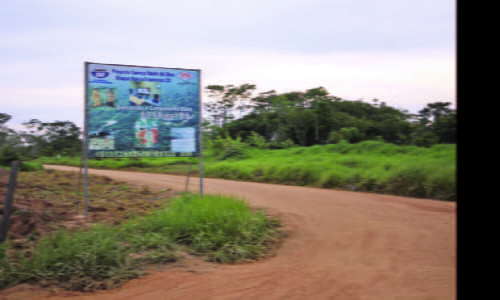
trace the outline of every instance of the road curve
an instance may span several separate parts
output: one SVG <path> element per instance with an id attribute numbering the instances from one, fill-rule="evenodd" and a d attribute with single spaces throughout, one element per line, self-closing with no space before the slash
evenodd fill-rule
<path id="1" fill-rule="evenodd" d="M 267 207 L 282 214 L 292 232 L 274 257 L 255 263 L 239 265 L 220 265 L 203 269 L 177 268 L 136 279 L 115 290 L 74 297 L 80 299 L 184 299 L 292 299 L 381 300 L 404 299 L 447 300 L 456 299 L 456 203 L 440 201 L 364 193 L 225 180 L 205 178 L 203 192 L 231 194 L 245 197 L 252 206 Z M 162 189 L 184 190 L 187 177 L 168 175 L 89 169 L 90 174 L 104 175 L 115 179 Z M 45 168 L 78 172 L 78 168 L 62 166 L 46 166 Z M 191 191 L 197 191 L 200 179 L 191 177 L 189 186 Z M 69 299 L 56 296 L 48 299 Z"/>

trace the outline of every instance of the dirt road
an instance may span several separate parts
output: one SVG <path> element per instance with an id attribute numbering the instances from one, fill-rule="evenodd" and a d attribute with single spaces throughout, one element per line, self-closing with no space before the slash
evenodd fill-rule
<path id="1" fill-rule="evenodd" d="M 251 205 L 269 208 L 282 213 L 293 232 L 278 251 L 277 256 L 257 263 L 241 265 L 191 268 L 178 268 L 133 280 L 117 290 L 78 297 L 78 299 L 248 299 L 310 299 L 363 300 L 373 299 L 388 300 L 447 300 L 456 299 L 456 203 L 363 193 L 212 179 L 204 179 L 204 192 L 233 194 L 246 197 Z M 148 185 L 153 188 L 169 188 L 184 190 L 186 177 L 178 176 L 99 170 L 90 170 L 90 174 L 99 174 L 141 185 Z M 190 178 L 190 191 L 198 190 L 199 178 Z M 46 166 L 53 169 L 78 171 L 78 167 Z"/>

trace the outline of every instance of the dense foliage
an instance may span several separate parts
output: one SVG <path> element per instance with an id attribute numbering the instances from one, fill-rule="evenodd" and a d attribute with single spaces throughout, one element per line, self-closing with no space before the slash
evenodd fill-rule
<path id="1" fill-rule="evenodd" d="M 402 145 L 412 145 L 428 147 L 441 143 L 456 143 L 456 111 L 450 108 L 451 102 L 440 102 L 430 103 L 417 114 L 411 114 L 404 110 L 397 109 L 375 99 L 370 103 L 359 100 L 350 101 L 329 95 L 328 91 L 322 87 L 311 89 L 304 92 L 293 92 L 278 94 L 274 91 L 262 93 L 255 97 L 250 97 L 249 93 L 256 87 L 252 85 L 244 84 L 239 87 L 229 86 L 208 86 L 212 100 L 205 105 L 211 114 L 212 127 L 211 134 L 212 138 L 229 136 L 234 139 L 239 137 L 244 141 L 258 139 L 257 135 L 263 138 L 269 148 L 284 148 L 282 143 L 304 146 L 337 143 L 343 140 L 353 143 L 369 140 L 375 140 Z M 243 117 L 234 119 L 235 106 L 239 109 L 251 107 Z"/>
<path id="2" fill-rule="evenodd" d="M 9 166 L 11 161 L 16 160 L 20 160 L 24 161 L 43 156 L 48 156 L 65 155 L 74 156 L 79 155 L 82 151 L 81 129 L 73 123 L 69 121 L 65 121 L 43 122 L 37 119 L 33 119 L 27 122 L 23 123 L 25 130 L 16 131 L 9 128 L 5 125 L 11 118 L 9 114 L 0 113 L 0 166 Z"/>

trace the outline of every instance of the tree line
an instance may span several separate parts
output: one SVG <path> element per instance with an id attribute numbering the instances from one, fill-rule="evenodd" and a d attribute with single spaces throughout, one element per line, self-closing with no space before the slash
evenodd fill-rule
<path id="1" fill-rule="evenodd" d="M 405 110 L 397 109 L 375 99 L 370 103 L 359 100 L 351 101 L 330 95 L 326 88 L 320 87 L 300 92 L 277 93 L 273 90 L 252 96 L 252 92 L 256 89 L 255 85 L 243 84 L 239 86 L 227 85 L 211 85 L 206 88 L 211 99 L 204 107 L 211 114 L 205 124 L 212 138 L 229 137 L 246 141 L 258 139 L 267 142 L 270 148 L 281 148 L 286 145 L 310 146 L 320 144 L 338 143 L 343 140 L 352 143 L 368 140 L 376 140 L 401 145 L 413 145 L 427 147 L 440 143 L 456 143 L 456 110 L 450 108 L 452 102 L 436 102 L 430 103 L 416 114 L 412 114 Z M 247 113 L 242 116 L 242 110 Z"/>
<path id="2" fill-rule="evenodd" d="M 437 102 L 429 103 L 416 114 L 392 107 L 376 99 L 370 102 L 345 100 L 332 95 L 323 87 L 314 88 L 301 92 L 277 93 L 273 90 L 252 95 L 257 86 L 250 84 L 237 85 L 210 85 L 206 87 L 210 100 L 204 103 L 204 110 L 208 113 L 203 123 L 205 137 L 212 140 L 224 138 L 238 139 L 249 144 L 273 149 L 288 147 L 292 145 L 307 146 L 322 144 L 337 143 L 341 141 L 355 143 L 367 140 L 377 140 L 400 145 L 413 145 L 427 147 L 440 143 L 456 143 L 456 110 L 451 109 L 451 102 Z M 0 165 L 4 165 L 15 159 L 27 160 L 42 156 L 79 156 L 82 152 L 82 129 L 69 121 L 44 122 L 36 119 L 23 123 L 24 130 L 15 131 L 5 125 L 13 117 L 5 113 L 0 113 Z"/>
<path id="3" fill-rule="evenodd" d="M 16 131 L 7 127 L 6 124 L 13 116 L 5 113 L 0 113 L 0 165 L 8 166 L 12 160 L 28 160 L 43 156 L 54 156 L 58 155 L 73 156 L 81 155 L 83 146 L 82 135 L 81 129 L 72 122 L 66 121 L 43 122 L 37 119 L 31 119 L 30 121 L 23 123 L 24 130 L 20 130 Z"/>

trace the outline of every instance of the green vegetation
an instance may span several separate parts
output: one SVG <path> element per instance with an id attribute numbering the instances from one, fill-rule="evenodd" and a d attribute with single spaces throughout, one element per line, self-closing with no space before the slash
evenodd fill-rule
<path id="1" fill-rule="evenodd" d="M 279 150 L 269 150 L 247 149 L 245 159 L 230 159 L 219 161 L 208 162 L 205 167 L 205 176 L 237 180 L 241 180 L 327 188 L 336 188 L 360 191 L 400 195 L 414 197 L 447 200 L 455 200 L 456 196 L 455 167 L 455 154 L 456 150 L 454 145 L 436 145 L 430 148 L 424 148 L 413 146 L 400 146 L 374 141 L 367 141 L 356 144 L 342 143 L 323 146 L 303 147 L 296 147 Z"/>
<path id="2" fill-rule="evenodd" d="M 43 170 L 43 166 L 41 163 L 37 162 L 22 162 L 20 167 L 20 171 L 24 171 L 27 172 L 32 171 L 36 171 Z"/>
<path id="3" fill-rule="evenodd" d="M 114 287 L 128 279 L 140 276 L 146 263 L 172 262 L 179 259 L 178 250 L 183 249 L 201 255 L 205 255 L 210 261 L 231 262 L 243 259 L 256 259 L 268 254 L 270 243 L 280 237 L 277 228 L 279 224 L 278 218 L 266 218 L 265 212 L 252 210 L 243 200 L 231 196 L 211 195 L 204 196 L 184 195 L 167 204 L 160 210 L 146 216 L 133 218 L 119 225 L 97 224 L 89 229 L 81 229 L 73 232 L 63 229 L 44 235 L 30 250 L 18 251 L 9 242 L 0 246 L 0 289 L 16 284 L 28 282 L 42 282 L 46 284 L 54 284 L 66 289 L 87 291 Z"/>
<path id="4" fill-rule="evenodd" d="M 328 91 L 322 87 L 310 89 L 303 92 L 293 92 L 278 94 L 274 91 L 264 92 L 255 97 L 250 96 L 255 85 L 244 84 L 238 87 L 230 86 L 208 86 L 207 90 L 212 101 L 206 103 L 206 109 L 210 114 L 208 119 L 212 125 L 208 131 L 211 138 L 229 136 L 234 139 L 239 137 L 245 142 L 250 139 L 255 140 L 254 132 L 263 138 L 270 149 L 283 148 L 286 140 L 296 145 L 307 146 L 322 144 L 337 143 L 343 140 L 353 143 L 369 140 L 377 140 L 400 145 L 412 145 L 428 147 L 438 143 L 456 143 L 456 111 L 450 108 L 451 102 L 438 102 L 430 103 L 416 114 L 389 106 L 375 98 L 370 102 L 360 101 L 350 101 L 329 95 Z M 247 108 L 246 115 L 241 114 Z"/>
<path id="5" fill-rule="evenodd" d="M 241 180 L 342 189 L 448 200 L 454 200 L 456 196 L 456 111 L 450 108 L 451 102 L 437 102 L 429 103 L 415 115 L 405 110 L 388 106 L 385 102 L 374 99 L 370 102 L 360 100 L 352 101 L 333 96 L 322 87 L 301 91 L 278 94 L 274 90 L 254 95 L 255 85 L 243 84 L 239 86 L 227 85 L 211 85 L 206 87 L 210 100 L 204 103 L 207 118 L 202 122 L 205 176 Z M 3 125 L 11 118 L 8 114 L 0 114 L 0 165 L 7 166 L 13 159 L 32 160 L 44 164 L 80 165 L 81 146 L 80 131 L 70 122 L 44 123 L 38 120 L 32 120 L 24 124 L 29 131 L 16 133 Z M 182 158 L 123 158 L 119 159 L 91 159 L 88 166 L 95 168 L 129 170 L 160 173 L 185 174 L 191 161 L 193 176 L 198 172 L 198 159 Z"/>
<path id="6" fill-rule="evenodd" d="M 73 290 L 91 290 L 110 287 L 128 278 L 133 278 L 139 275 L 134 269 L 133 263 L 127 258 L 129 251 L 118 239 L 118 230 L 109 226 L 101 225 L 87 231 L 81 230 L 72 234 L 63 230 L 44 236 L 25 258 L 25 253 L 17 252 L 8 243 L 0 246 L 0 288 L 5 288 L 16 284 L 28 282 L 42 282 L 46 284 L 57 284 L 61 287 Z"/>
<path id="7" fill-rule="evenodd" d="M 204 175 L 208 177 L 315 187 L 347 189 L 351 190 L 444 200 L 456 200 L 456 147 L 452 144 L 439 144 L 428 148 L 413 146 L 397 145 L 375 141 L 366 141 L 354 144 L 343 142 L 321 146 L 303 147 L 292 147 L 285 149 L 260 149 L 249 144 L 228 138 L 216 140 L 208 144 L 204 159 Z M 119 160 L 113 159 L 89 160 L 89 167 L 94 168 L 131 170 L 149 172 L 179 174 L 185 175 L 189 168 L 190 158 L 124 158 Z M 46 164 L 59 164 L 79 166 L 80 162 L 79 158 L 64 158 L 58 159 L 44 158 L 37 161 Z M 194 158 L 191 173 L 196 176 L 198 170 L 198 159 Z"/>
<path id="8" fill-rule="evenodd" d="M 160 211 L 156 211 L 145 218 L 134 219 L 124 225 L 125 232 L 130 232 L 137 238 L 141 235 L 140 239 L 158 235 L 175 242 L 187 245 L 198 254 L 207 256 L 209 260 L 217 262 L 231 262 L 243 259 L 257 259 L 268 253 L 267 244 L 277 237 L 277 233 L 274 228 L 279 225 L 278 219 L 267 217 L 265 211 L 252 211 L 245 201 L 234 196 L 208 195 L 203 197 L 193 195 L 176 199 L 167 207 Z"/>

